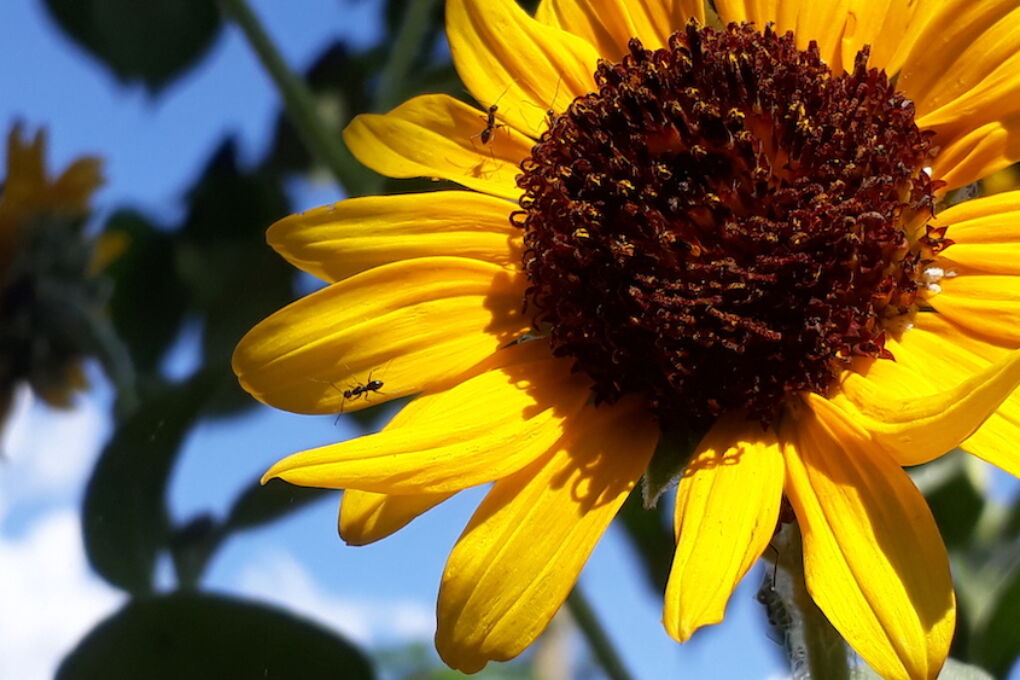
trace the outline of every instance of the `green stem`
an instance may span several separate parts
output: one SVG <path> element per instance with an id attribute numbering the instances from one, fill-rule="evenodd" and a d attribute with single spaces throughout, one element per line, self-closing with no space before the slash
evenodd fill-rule
<path id="1" fill-rule="evenodd" d="M 363 169 L 342 143 L 339 136 L 329 129 L 318 113 L 315 98 L 303 80 L 293 73 L 254 13 L 250 9 L 245 0 L 220 0 L 224 13 L 239 26 L 264 67 L 281 93 L 287 113 L 309 151 L 323 164 L 350 195 L 356 195 L 363 189 L 364 181 Z"/>
<path id="2" fill-rule="evenodd" d="M 397 105 L 404 99 L 404 85 L 415 58 L 421 50 L 422 43 L 429 34 L 431 25 L 430 18 L 438 0 L 417 0 L 408 4 L 390 51 L 388 59 L 379 76 L 379 86 L 375 100 L 375 110 L 385 112 Z"/>
<path id="3" fill-rule="evenodd" d="M 624 666 L 619 656 L 598 620 L 594 612 L 580 588 L 580 584 L 576 584 L 566 602 L 572 615 L 588 642 L 596 658 L 609 678 L 613 680 L 632 680 L 631 676 Z"/>
<path id="4" fill-rule="evenodd" d="M 802 557 L 802 543 L 799 528 L 795 523 L 785 525 L 780 533 L 773 541 L 777 554 L 777 567 L 774 582 L 772 571 L 766 574 L 759 598 L 767 607 L 770 622 L 781 634 L 794 678 L 807 678 L 821 680 L 849 680 L 851 671 L 851 656 L 842 638 L 815 604 L 807 590 Z"/>

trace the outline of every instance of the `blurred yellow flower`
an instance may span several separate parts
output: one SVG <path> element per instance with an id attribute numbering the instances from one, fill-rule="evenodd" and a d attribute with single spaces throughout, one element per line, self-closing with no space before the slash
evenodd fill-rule
<path id="1" fill-rule="evenodd" d="M 40 397 L 52 406 L 67 407 L 74 392 L 87 386 L 79 360 L 86 352 L 87 333 L 83 333 L 77 318 L 78 303 L 99 297 L 88 279 L 95 270 L 93 244 L 80 234 L 93 192 L 102 184 L 101 161 L 91 156 L 78 159 L 56 178 L 49 177 L 45 164 L 46 139 L 41 129 L 29 141 L 23 138 L 21 126 L 15 123 L 7 138 L 7 168 L 0 192 L 0 421 L 6 413 L 16 384 L 26 380 Z"/>
<path id="2" fill-rule="evenodd" d="M 955 624 L 955 602 L 946 553 L 931 513 L 902 467 L 927 462 L 958 446 L 1015 475 L 1020 474 L 1020 191 L 934 210 L 946 194 L 1020 160 L 1020 9 L 1014 0 L 852 0 L 848 2 L 716 0 L 717 13 L 695 0 L 543 0 L 533 19 L 510 0 L 447 0 L 447 31 L 455 66 L 480 110 L 445 95 L 418 96 L 384 115 L 360 115 L 344 133 L 348 146 L 365 165 L 389 177 L 441 177 L 470 190 L 353 199 L 285 219 L 270 228 L 268 242 L 292 263 L 331 284 L 257 324 L 235 350 L 234 367 L 244 388 L 265 403 L 300 413 L 345 413 L 385 399 L 418 394 L 381 433 L 292 455 L 266 473 L 297 484 L 346 489 L 340 516 L 341 535 L 355 545 L 377 540 L 464 488 L 495 482 L 450 555 L 439 594 L 436 645 L 447 664 L 469 673 L 518 654 L 534 640 L 564 601 L 597 540 L 649 463 L 662 431 L 705 433 L 679 481 L 675 518 L 678 543 L 665 599 L 664 626 L 679 641 L 722 619 L 728 597 L 771 540 L 785 494 L 803 533 L 806 584 L 816 603 L 852 647 L 884 678 L 934 678 L 946 659 Z"/>

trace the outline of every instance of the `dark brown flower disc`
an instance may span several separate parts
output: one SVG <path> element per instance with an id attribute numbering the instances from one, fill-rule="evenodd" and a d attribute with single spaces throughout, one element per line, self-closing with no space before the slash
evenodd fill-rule
<path id="1" fill-rule="evenodd" d="M 807 390 L 827 395 L 839 369 L 856 356 L 892 358 L 883 346 L 885 326 L 916 307 L 924 267 L 947 240 L 925 228 L 936 187 L 923 169 L 935 154 L 930 135 L 915 126 L 913 103 L 896 91 L 884 72 L 867 66 L 867 48 L 858 55 L 852 73 L 832 74 L 814 46 L 798 51 L 793 37 L 733 24 L 720 32 L 692 24 L 671 37 L 668 47 L 650 52 L 635 39 L 622 63 L 601 62 L 596 73 L 597 91 L 576 99 L 561 115 L 551 116 L 549 127 L 525 161 L 518 182 L 524 193 L 513 222 L 524 229 L 524 267 L 529 278 L 528 303 L 537 331 L 548 337 L 555 354 L 574 358 L 576 368 L 592 377 L 597 400 L 611 402 L 630 392 L 644 394 L 665 425 L 705 424 L 723 412 L 740 409 L 768 423 L 791 394 Z"/>

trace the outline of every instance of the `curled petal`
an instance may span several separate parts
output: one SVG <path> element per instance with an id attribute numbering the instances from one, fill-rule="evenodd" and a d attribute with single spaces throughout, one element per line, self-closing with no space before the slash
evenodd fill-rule
<path id="1" fill-rule="evenodd" d="M 998 408 L 1020 383 L 1020 350 L 1008 354 L 962 381 L 922 395 L 923 387 L 912 387 L 898 378 L 893 362 L 877 361 L 867 375 L 849 371 L 842 381 L 841 393 L 834 396 L 831 401 L 843 414 L 869 433 L 872 439 L 903 465 L 911 465 L 929 461 L 956 447 L 974 432 Z M 830 401 L 814 393 L 804 397 L 813 406 Z"/>

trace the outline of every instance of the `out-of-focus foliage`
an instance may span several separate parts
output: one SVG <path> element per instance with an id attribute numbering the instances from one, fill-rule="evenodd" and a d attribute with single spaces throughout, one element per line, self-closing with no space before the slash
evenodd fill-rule
<path id="1" fill-rule="evenodd" d="M 370 662 L 357 648 L 326 629 L 271 607 L 203 593 L 180 592 L 168 595 L 133 600 L 112 616 L 99 624 L 65 659 L 57 674 L 57 680 L 105 680 L 109 678 L 144 678 L 148 680 L 180 680 L 186 678 L 248 678 L 322 680 L 340 678 L 347 680 L 368 680 L 374 677 Z"/>
<path id="2" fill-rule="evenodd" d="M 1017 520 L 1020 515 L 1020 502 L 1009 508 L 990 498 L 988 480 L 979 462 L 957 452 L 913 471 L 915 480 L 925 494 L 948 548 L 957 592 L 957 629 L 951 652 L 956 659 L 982 667 L 997 677 L 1003 677 L 1020 656 L 1020 630 L 1015 623 L 1020 608 L 1020 527 Z"/>
<path id="3" fill-rule="evenodd" d="M 183 71 L 197 62 L 212 44 L 223 22 L 215 3 L 208 0 L 91 0 L 46 0 L 46 5 L 52 16 L 69 36 L 109 67 L 120 79 L 129 82 L 139 80 L 152 92 L 159 91 Z"/>

